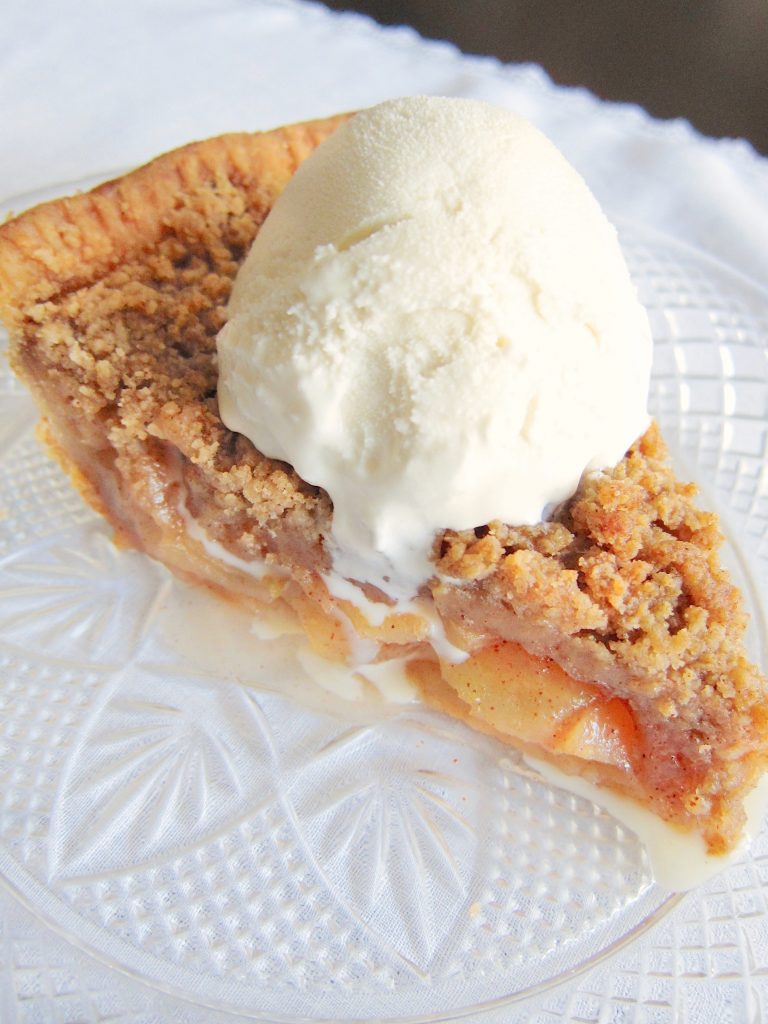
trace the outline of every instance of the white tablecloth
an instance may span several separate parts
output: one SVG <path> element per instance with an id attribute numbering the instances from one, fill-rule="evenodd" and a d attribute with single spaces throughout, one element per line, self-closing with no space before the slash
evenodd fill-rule
<path id="1" fill-rule="evenodd" d="M 447 44 L 427 44 L 407 29 L 383 30 L 355 15 L 335 16 L 319 5 L 280 0 L 140 0 L 122 4 L 91 0 L 23 4 L 5 2 L 0 45 L 1 199 L 57 183 L 130 167 L 178 144 L 230 130 L 255 129 L 364 106 L 397 94 L 441 93 L 480 97 L 517 109 L 544 130 L 582 172 L 602 203 L 611 211 L 637 223 L 655 225 L 718 256 L 761 282 L 768 276 L 768 164 L 743 141 L 703 139 L 683 121 L 658 123 L 636 107 L 596 102 L 585 90 L 556 88 L 537 66 L 503 66 L 491 59 L 467 58 Z"/>
<path id="2" fill-rule="evenodd" d="M 5 1 L 0 36 L 0 200 L 16 196 L 14 207 L 23 208 L 25 194 L 130 167 L 176 145 L 229 130 L 256 129 L 368 105 L 390 96 L 422 92 L 480 97 L 516 109 L 539 125 L 578 167 L 603 204 L 619 219 L 652 227 L 707 252 L 761 284 L 768 280 L 768 163 L 742 141 L 704 139 L 682 121 L 659 123 L 637 108 L 600 102 L 583 90 L 555 88 L 541 69 L 464 56 L 448 45 L 424 42 L 408 29 L 381 29 L 356 15 L 333 15 L 319 5 L 288 0 L 135 0 L 121 4 L 92 0 L 24 4 Z M 768 1018 L 768 939 L 746 941 L 732 906 L 717 916 L 707 893 L 693 893 L 659 927 L 594 971 L 530 1004 L 505 1009 L 495 1019 L 506 1022 L 757 1021 Z M 0 1021 L 119 1021 L 123 1024 L 233 1020 L 154 993 L 68 945 L 0 889 Z M 707 930 L 707 954 L 694 971 L 684 951 L 701 947 L 701 929 Z"/>

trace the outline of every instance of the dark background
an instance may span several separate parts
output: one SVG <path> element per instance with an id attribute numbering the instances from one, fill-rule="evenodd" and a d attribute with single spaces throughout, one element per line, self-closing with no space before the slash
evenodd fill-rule
<path id="1" fill-rule="evenodd" d="M 327 6 L 339 10 L 358 10 L 385 24 L 410 24 L 426 37 L 449 40 L 468 53 L 491 54 L 507 62 L 531 61 L 540 64 L 558 84 L 585 86 L 605 99 L 636 102 L 659 118 L 685 117 L 708 136 L 742 136 L 768 156 L 768 0 L 326 0 Z"/>

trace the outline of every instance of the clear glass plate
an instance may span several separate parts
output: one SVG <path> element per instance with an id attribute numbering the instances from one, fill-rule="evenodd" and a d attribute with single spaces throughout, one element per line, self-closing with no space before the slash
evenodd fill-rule
<path id="1" fill-rule="evenodd" d="M 296 659 L 296 637 L 273 642 L 254 634 L 247 616 L 171 579 L 162 568 L 134 553 L 115 550 L 104 525 L 82 503 L 33 438 L 33 405 L 4 365 L 0 372 L 0 874 L 21 900 L 46 924 L 104 962 L 142 982 L 190 1001 L 260 1020 L 454 1020 L 540 994 L 607 958 L 662 917 L 679 899 L 654 886 L 645 854 L 634 836 L 591 803 L 544 784 L 508 749 L 420 706 L 343 701 L 309 681 Z M 765 630 L 768 389 L 768 296 L 758 286 L 690 248 L 628 225 L 620 233 L 630 268 L 650 315 L 656 344 L 651 400 L 682 475 L 695 479 L 727 529 L 727 559 L 752 611 L 751 654 L 766 664 Z"/>

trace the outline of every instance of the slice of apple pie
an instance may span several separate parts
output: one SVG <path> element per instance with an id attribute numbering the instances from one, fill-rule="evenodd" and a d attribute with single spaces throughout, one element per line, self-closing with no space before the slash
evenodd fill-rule
<path id="1" fill-rule="evenodd" d="M 326 491 L 303 480 L 289 464 L 265 456 L 243 435 L 226 428 L 218 411 L 216 338 L 224 323 L 233 279 L 274 202 L 298 166 L 340 122 L 331 119 L 260 134 L 231 135 L 187 146 L 96 190 L 35 208 L 0 227 L 0 312 L 11 336 L 11 364 L 33 393 L 42 413 L 41 436 L 89 503 L 109 520 L 119 543 L 139 548 L 181 576 L 256 607 L 283 602 L 299 617 L 316 653 L 345 664 L 403 658 L 427 700 L 572 773 L 638 801 L 666 821 L 702 836 L 710 853 L 721 854 L 735 847 L 744 829 L 743 798 L 765 771 L 768 754 L 767 682 L 742 651 L 745 616 L 739 594 L 718 562 L 718 519 L 694 504 L 694 487 L 675 479 L 658 428 L 653 424 L 612 469 L 585 475 L 576 493 L 540 524 L 520 526 L 498 521 L 438 534 L 432 550 L 433 575 L 412 601 L 397 603 L 375 586 L 336 574 L 329 538 L 335 509 Z"/>

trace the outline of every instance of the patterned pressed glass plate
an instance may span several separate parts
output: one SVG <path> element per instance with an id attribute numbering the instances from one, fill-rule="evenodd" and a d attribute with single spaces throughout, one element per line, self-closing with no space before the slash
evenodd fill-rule
<path id="1" fill-rule="evenodd" d="M 0 874 L 38 918 L 83 949 L 135 978 L 196 1003 L 268 1020 L 439 1020 L 478 1016 L 485 1009 L 533 996 L 603 960 L 664 915 L 678 900 L 654 885 L 643 849 L 633 835 L 592 804 L 543 783 L 509 750 L 417 705 L 387 705 L 364 693 L 358 702 L 344 701 L 306 678 L 297 656 L 297 637 L 272 642 L 256 633 L 246 616 L 174 581 L 156 563 L 112 547 L 106 527 L 84 505 L 34 440 L 32 404 L 4 367 L 0 377 Z M 756 285 L 692 250 L 637 228 L 625 227 L 621 242 L 651 319 L 656 346 L 651 402 L 682 474 L 700 482 L 705 503 L 719 510 L 728 536 L 726 558 L 753 612 L 751 655 L 765 665 L 766 641 L 761 606 L 766 586 L 768 379 L 768 297 Z M 763 835 L 751 855 L 761 861 L 768 849 Z"/>

